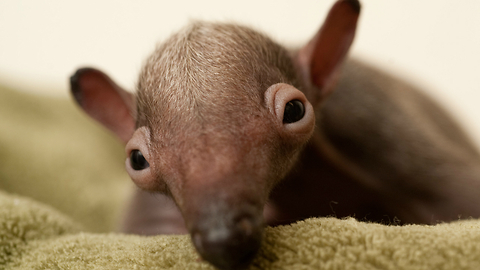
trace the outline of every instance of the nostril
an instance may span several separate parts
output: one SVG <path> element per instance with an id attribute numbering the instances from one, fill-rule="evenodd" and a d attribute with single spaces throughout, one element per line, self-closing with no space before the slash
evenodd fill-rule
<path id="1" fill-rule="evenodd" d="M 249 236 L 252 235 L 253 231 L 253 226 L 252 222 L 248 219 L 247 218 L 243 218 L 238 222 L 237 226 L 240 231 L 242 231 L 245 236 Z"/>

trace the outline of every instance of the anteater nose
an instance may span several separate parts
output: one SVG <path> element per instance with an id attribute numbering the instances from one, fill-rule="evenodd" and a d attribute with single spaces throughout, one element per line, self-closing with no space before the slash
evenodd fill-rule
<path id="1" fill-rule="evenodd" d="M 211 222 L 217 226 L 201 226 L 193 232 L 192 237 L 193 242 L 202 257 L 209 262 L 220 269 L 241 269 L 247 267 L 253 259 L 260 247 L 263 227 L 261 222 L 251 217 L 242 217 L 229 224 L 226 222 Z"/>

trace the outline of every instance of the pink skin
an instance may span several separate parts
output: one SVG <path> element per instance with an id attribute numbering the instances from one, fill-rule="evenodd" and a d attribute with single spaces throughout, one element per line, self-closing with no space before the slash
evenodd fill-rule
<path id="1" fill-rule="evenodd" d="M 287 52 L 257 33 L 233 25 L 199 24 L 169 40 L 152 55 L 140 76 L 138 91 L 135 97 L 119 87 L 103 73 L 94 69 L 80 69 L 71 79 L 72 91 L 77 102 L 88 114 L 114 132 L 126 145 L 126 169 L 138 187 L 125 221 L 124 231 L 137 234 L 190 233 L 194 244 L 201 257 L 221 269 L 237 269 L 248 265 L 260 247 L 264 225 L 286 224 L 310 217 L 333 215 L 340 217 L 350 216 L 377 221 L 399 216 L 404 222 L 431 223 L 437 220 L 453 220 L 457 215 L 480 216 L 477 191 L 480 187 L 475 176 L 480 175 L 479 156 L 465 136 L 440 108 L 410 88 L 354 62 L 341 69 L 355 34 L 360 5 L 355 0 L 340 0 L 331 9 L 324 24 L 312 40 L 299 50 Z M 297 99 L 304 105 L 305 114 L 291 123 L 283 122 L 286 104 Z M 150 166 L 140 169 L 132 168 L 131 154 L 139 150 Z M 196 51 L 192 46 L 197 40 L 211 45 L 206 51 Z M 239 64 L 234 62 L 249 55 L 254 55 Z M 183 61 L 200 56 L 200 65 L 195 61 Z M 178 41 L 186 37 L 192 38 L 186 44 Z M 212 33 L 206 38 L 200 34 Z M 258 74 L 252 75 L 252 66 Z M 408 103 L 408 109 L 399 110 Z M 271 61 L 279 65 L 272 68 Z"/>

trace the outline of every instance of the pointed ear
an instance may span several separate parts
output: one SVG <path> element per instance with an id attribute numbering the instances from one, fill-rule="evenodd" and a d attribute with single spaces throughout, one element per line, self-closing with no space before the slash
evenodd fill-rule
<path id="1" fill-rule="evenodd" d="M 310 102 L 315 106 L 322 102 L 331 92 L 339 75 L 339 70 L 342 63 L 346 56 L 354 37 L 356 29 L 357 21 L 360 11 L 360 3 L 356 0 L 339 0 L 334 5 L 329 12 L 323 25 L 311 41 L 299 51 L 296 60 L 298 66 L 300 67 L 303 78 L 309 87 L 307 95 Z"/>
<path id="2" fill-rule="evenodd" d="M 125 144 L 131 137 L 135 128 L 135 120 L 134 116 L 135 110 L 134 99 L 132 94 L 124 90 L 117 85 L 105 74 L 98 70 L 91 68 L 83 68 L 78 70 L 70 79 L 71 91 L 76 101 L 84 111 L 88 113 L 93 118 L 102 124 L 117 135 Z"/>

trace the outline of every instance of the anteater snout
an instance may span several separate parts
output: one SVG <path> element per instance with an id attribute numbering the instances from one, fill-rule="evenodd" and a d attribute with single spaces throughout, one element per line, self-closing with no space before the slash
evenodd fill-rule
<path id="1" fill-rule="evenodd" d="M 205 219 L 192 231 L 192 239 L 194 244 L 201 256 L 212 264 L 220 269 L 242 269 L 249 265 L 260 248 L 263 230 L 263 222 L 262 218 L 256 215 L 243 213 L 232 218 L 217 216 Z"/>

